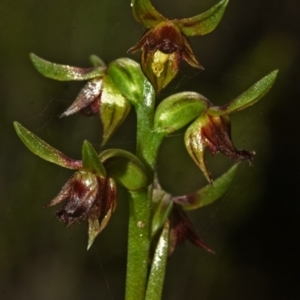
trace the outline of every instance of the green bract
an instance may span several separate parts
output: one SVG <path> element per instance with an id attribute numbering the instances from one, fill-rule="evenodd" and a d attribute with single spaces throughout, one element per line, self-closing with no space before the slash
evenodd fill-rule
<path id="1" fill-rule="evenodd" d="M 155 113 L 154 120 L 154 128 L 155 130 L 164 134 L 170 134 L 182 128 L 189 123 L 202 114 L 206 112 L 210 103 L 205 97 L 197 93 L 193 92 L 181 92 L 183 93 L 174 94 L 168 97 L 161 102 L 158 106 Z"/>
<path id="2" fill-rule="evenodd" d="M 174 200 L 177 203 L 181 205 L 184 210 L 194 210 L 211 204 L 221 197 L 226 192 L 236 176 L 238 169 L 238 164 L 235 164 L 225 173 L 221 176 L 215 180 L 213 184 L 210 184 L 202 188 L 196 192 L 190 195 L 179 197 L 175 197 Z"/>
<path id="3" fill-rule="evenodd" d="M 18 136 L 28 149 L 36 155 L 42 158 L 47 161 L 51 162 L 63 167 L 70 169 L 78 169 L 81 165 L 81 161 L 74 160 L 68 157 L 64 154 L 58 150 L 54 148 L 42 140 L 24 127 L 18 122 L 14 122 L 14 127 Z"/>
<path id="4" fill-rule="evenodd" d="M 79 81 L 86 80 L 104 75 L 106 68 L 105 66 L 101 66 L 89 68 L 83 68 L 75 67 L 67 65 L 56 64 L 43 59 L 32 53 L 30 55 L 31 60 L 35 67 L 40 73 L 46 77 L 57 80 L 62 81 L 72 81 L 70 80 Z"/>
<path id="5" fill-rule="evenodd" d="M 85 140 L 82 147 L 82 160 L 83 168 L 97 175 L 105 177 L 106 175 L 106 171 L 99 158 L 98 155 L 93 147 L 89 142 Z"/>
<path id="6" fill-rule="evenodd" d="M 210 107 L 208 113 L 211 115 L 218 116 L 233 113 L 233 112 L 242 110 L 254 104 L 258 101 L 270 90 L 274 83 L 278 74 L 278 70 L 274 70 L 267 75 L 259 81 L 253 85 L 247 90 L 235 99 L 229 103 L 223 106 L 214 106 Z"/>

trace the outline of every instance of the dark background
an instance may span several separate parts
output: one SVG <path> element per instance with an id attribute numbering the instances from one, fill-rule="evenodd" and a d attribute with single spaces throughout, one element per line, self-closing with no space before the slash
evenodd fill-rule
<path id="1" fill-rule="evenodd" d="M 72 173 L 42 160 L 30 153 L 17 138 L 11 123 L 16 120 L 51 144 L 72 157 L 80 158 L 82 140 L 89 139 L 99 151 L 101 131 L 99 118 L 85 118 L 79 115 L 60 120 L 59 115 L 73 101 L 83 83 L 58 82 L 42 77 L 31 65 L 27 54 L 33 52 L 44 58 L 54 62 L 87 67 L 89 54 L 97 54 L 107 62 L 126 55 L 126 50 L 136 43 L 144 31 L 132 17 L 128 0 L 56 0 L 48 1 L 26 0 L 0 0 L 0 89 L 1 93 L 0 142 L 0 191 L 0 299 L 44 300 L 77 299 L 123 300 L 126 264 L 127 208 L 125 193 L 121 191 L 117 209 L 109 225 L 97 239 L 90 251 L 86 252 L 87 234 L 85 224 L 68 229 L 52 215 L 55 209 L 43 209 L 44 205 L 53 198 Z M 169 261 L 163 299 L 216 300 L 280 299 L 293 300 L 299 299 L 299 265 L 297 241 L 299 237 L 299 124 L 300 8 L 298 0 L 269 0 L 261 1 L 231 0 L 220 24 L 214 32 L 206 36 L 191 39 L 196 55 L 205 68 L 203 73 L 184 65 L 176 80 L 162 93 L 162 97 L 170 93 L 186 90 L 194 90 L 203 94 L 216 104 L 225 104 L 274 69 L 280 69 L 276 84 L 263 100 L 253 107 L 232 116 L 233 139 L 236 146 L 257 152 L 253 167 L 243 164 L 235 181 L 224 197 L 211 206 L 189 214 L 200 236 L 216 250 L 216 255 L 210 255 L 188 243 L 177 250 Z M 160 151 L 158 166 L 159 175 L 164 188 L 175 194 L 189 193 L 205 184 L 204 178 L 186 153 L 183 143 L 183 131 L 165 140 Z M 154 5 L 166 16 L 173 18 L 189 17 L 210 8 L 217 1 L 207 0 L 203 1 L 153 0 Z M 135 120 L 133 111 L 122 127 L 110 141 L 107 147 L 120 147 L 134 151 Z M 233 163 L 220 154 L 213 158 L 208 154 L 209 167 L 215 179 Z M 139 55 L 130 56 L 138 61 Z"/>

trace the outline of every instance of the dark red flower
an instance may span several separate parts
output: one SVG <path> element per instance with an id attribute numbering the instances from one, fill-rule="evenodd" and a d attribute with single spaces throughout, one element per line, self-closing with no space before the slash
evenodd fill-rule
<path id="1" fill-rule="evenodd" d="M 247 160 L 251 163 L 255 154 L 255 151 L 239 150 L 234 147 L 231 137 L 231 129 L 229 115 L 215 116 L 205 114 L 194 121 L 187 130 L 185 134 L 185 145 L 190 155 L 202 171 L 209 182 L 212 182 L 208 171 L 207 170 L 204 158 L 204 152 L 207 145 L 213 154 L 220 152 L 237 161 Z"/>
<path id="2" fill-rule="evenodd" d="M 88 219 L 89 225 L 89 240 L 88 249 L 95 238 L 104 228 L 107 224 L 116 206 L 117 195 L 115 183 L 113 179 L 99 176 L 84 170 L 79 170 L 70 178 L 59 193 L 46 207 L 53 206 L 62 202 L 66 201 L 62 208 L 57 211 L 56 214 L 60 220 L 64 221 L 68 227 L 69 226 L 76 222 L 81 222 L 86 219 Z"/>
<path id="3" fill-rule="evenodd" d="M 173 22 L 169 21 L 159 23 L 156 27 L 148 29 L 139 42 L 127 52 L 133 53 L 139 50 L 142 50 L 141 61 L 141 66 L 144 73 L 157 91 L 159 91 L 165 87 L 177 74 L 179 69 L 181 60 L 184 60 L 193 67 L 203 69 L 203 68 L 195 57 L 192 50 L 190 43 L 187 38 Z"/>

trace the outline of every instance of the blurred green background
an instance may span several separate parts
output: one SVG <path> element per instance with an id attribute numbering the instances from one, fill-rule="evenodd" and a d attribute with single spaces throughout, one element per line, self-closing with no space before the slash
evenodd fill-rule
<path id="1" fill-rule="evenodd" d="M 126 264 L 127 208 L 125 193 L 121 191 L 117 209 L 109 225 L 98 238 L 90 251 L 86 251 L 87 236 L 85 224 L 68 229 L 54 217 L 54 210 L 42 207 L 55 196 L 72 172 L 43 161 L 29 152 L 17 138 L 11 123 L 16 120 L 52 145 L 74 158 L 80 158 L 82 140 L 89 139 L 98 150 L 101 138 L 100 122 L 97 117 L 87 118 L 77 115 L 64 119 L 58 117 L 75 98 L 83 83 L 59 82 L 44 78 L 32 67 L 27 54 L 33 52 L 50 61 L 85 67 L 90 54 L 97 54 L 107 61 L 127 55 L 126 51 L 137 42 L 144 30 L 131 16 L 129 0 L 55 0 L 49 1 L 27 0 L 0 0 L 0 86 L 1 96 L 0 141 L 1 161 L 0 184 L 1 191 L 0 212 L 0 299 L 5 300 L 115 299 L 123 299 Z M 236 179 L 227 194 L 212 206 L 189 213 L 200 236 L 216 250 L 216 255 L 210 255 L 188 243 L 178 249 L 169 260 L 163 300 L 280 299 L 294 300 L 299 299 L 298 269 L 299 265 L 297 241 L 299 237 L 299 164 L 300 38 L 300 12 L 298 0 L 269 0 L 259 1 L 231 0 L 222 21 L 214 32 L 206 36 L 191 39 L 195 54 L 206 69 L 200 72 L 184 65 L 176 80 L 161 94 L 162 98 L 170 93 L 186 90 L 194 90 L 203 94 L 216 104 L 225 104 L 275 68 L 280 68 L 278 80 L 266 97 L 253 107 L 232 116 L 233 139 L 236 146 L 257 152 L 253 167 L 243 164 Z M 159 176 L 164 188 L 176 195 L 191 192 L 205 184 L 204 178 L 186 153 L 183 143 L 183 131 L 165 140 L 161 148 L 158 165 Z M 217 1 L 171 0 L 153 0 L 153 4 L 165 15 L 171 18 L 187 17 L 210 8 Z M 133 112 L 107 145 L 133 150 L 135 146 L 135 117 Z M 213 158 L 207 153 L 209 167 L 215 179 L 233 163 L 220 154 Z M 138 61 L 140 55 L 131 56 Z"/>

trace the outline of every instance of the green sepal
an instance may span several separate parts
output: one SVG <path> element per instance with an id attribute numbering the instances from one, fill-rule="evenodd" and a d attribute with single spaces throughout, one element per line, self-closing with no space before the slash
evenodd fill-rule
<path id="1" fill-rule="evenodd" d="M 222 0 L 207 11 L 196 16 L 190 18 L 186 18 L 178 20 L 172 20 L 180 29 L 182 33 L 183 33 L 187 36 L 193 36 L 204 35 L 209 33 L 214 30 L 219 23 L 224 13 L 226 7 L 229 1 L 230 0 Z"/>
<path id="2" fill-rule="evenodd" d="M 206 143 L 202 136 L 201 131 L 202 127 L 206 124 L 207 120 L 207 115 L 203 115 L 203 116 L 198 117 L 187 129 L 185 133 L 184 140 L 186 148 L 189 154 L 194 161 L 203 173 L 205 177 L 209 183 L 212 183 L 212 180 L 206 166 L 204 155 Z"/>
<path id="3" fill-rule="evenodd" d="M 125 98 L 133 105 L 140 103 L 143 96 L 144 83 L 146 79 L 138 63 L 128 58 L 122 58 L 115 60 L 109 64 L 107 72 L 117 87 Z"/>
<path id="4" fill-rule="evenodd" d="M 166 18 L 161 15 L 153 6 L 150 1 L 151 0 L 132 0 L 131 3 L 132 10 L 134 18 L 142 25 L 147 28 L 153 27 L 163 21 L 166 21 Z"/>
<path id="5" fill-rule="evenodd" d="M 154 129 L 166 135 L 174 132 L 182 128 L 198 117 L 205 112 L 206 112 L 209 105 L 209 101 L 205 97 L 200 94 L 193 92 L 181 92 L 168 97 L 161 102 L 158 106 L 155 113 L 154 120 Z"/>
<path id="6" fill-rule="evenodd" d="M 104 75 L 107 67 L 102 66 L 87 68 L 83 68 L 75 67 L 67 65 L 63 65 L 55 63 L 53 63 L 43 59 L 32 53 L 31 52 L 30 57 L 32 62 L 35 67 L 40 73 L 46 77 L 57 80 L 62 81 L 72 81 L 70 80 L 79 81 L 86 80 L 97 77 L 100 77 Z"/>
<path id="7" fill-rule="evenodd" d="M 106 177 L 106 172 L 104 167 L 101 162 L 97 153 L 92 145 L 86 139 L 83 143 L 82 150 L 82 161 L 83 167 L 84 169 L 102 177 Z"/>
<path id="8" fill-rule="evenodd" d="M 102 145 L 104 145 L 120 125 L 124 121 L 130 110 L 131 106 L 129 102 L 125 99 L 118 89 L 113 81 L 109 76 L 104 76 L 102 86 L 102 91 L 100 99 L 99 109 L 100 117 L 103 127 L 103 136 Z"/>
<path id="9" fill-rule="evenodd" d="M 170 213 L 173 206 L 172 195 L 169 194 L 162 190 L 158 189 L 154 189 L 153 192 L 152 202 L 154 207 L 153 208 L 154 214 L 153 212 L 151 231 L 151 236 L 154 237 L 158 231 L 162 228 L 166 221 L 169 216 Z"/>
<path id="10" fill-rule="evenodd" d="M 79 169 L 81 166 L 81 161 L 75 160 L 68 157 L 64 154 L 58 150 L 54 148 L 42 140 L 24 127 L 19 123 L 15 121 L 13 124 L 17 134 L 26 147 L 33 153 L 38 156 L 45 160 L 63 167 L 70 169 Z"/>
<path id="11" fill-rule="evenodd" d="M 96 55 L 90 55 L 89 59 L 91 63 L 94 67 L 106 67 L 106 65 L 104 61 L 99 57 Z"/>
<path id="12" fill-rule="evenodd" d="M 168 257 L 170 240 L 169 242 L 170 230 L 170 224 L 169 220 L 166 220 L 162 231 L 159 238 L 155 251 L 151 266 L 149 278 L 147 287 L 145 300 L 160 300 L 162 295 L 163 285 L 164 280 L 167 261 Z"/>
<path id="13" fill-rule="evenodd" d="M 105 167 L 107 172 L 109 176 L 113 178 L 120 184 L 130 191 L 136 191 L 140 190 L 144 188 L 148 185 L 148 179 L 146 173 L 145 167 L 137 157 L 131 153 L 127 151 L 120 149 L 109 149 L 100 153 L 99 157 Z"/>
<path id="14" fill-rule="evenodd" d="M 222 106 L 214 106 L 210 107 L 208 112 L 210 115 L 217 116 L 226 115 L 237 111 L 242 110 L 250 106 L 251 106 L 257 102 L 270 90 L 274 83 L 278 74 L 278 70 L 271 71 L 269 74 L 253 85 L 247 90 L 235 99 L 226 105 Z"/>
<path id="15" fill-rule="evenodd" d="M 228 171 L 221 176 L 215 180 L 213 184 L 210 184 L 199 190 L 194 194 L 187 198 L 192 200 L 184 203 L 180 202 L 176 202 L 181 205 L 184 210 L 194 210 L 211 204 L 222 196 L 226 192 L 236 176 L 238 169 L 239 164 L 234 164 Z"/>
<path id="16" fill-rule="evenodd" d="M 93 243 L 95 239 L 102 231 L 107 225 L 115 209 L 117 204 L 116 199 L 116 193 L 114 193 L 106 195 L 111 199 L 106 199 L 106 201 L 110 200 L 109 206 L 105 214 L 102 219 L 99 220 L 99 218 L 95 216 L 92 215 L 88 217 L 88 243 L 87 250 L 89 250 Z M 105 192 L 110 191 L 116 191 L 117 189 L 115 181 L 111 178 L 107 178 L 107 183 L 105 188 Z"/>

